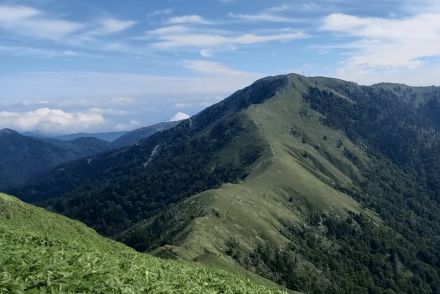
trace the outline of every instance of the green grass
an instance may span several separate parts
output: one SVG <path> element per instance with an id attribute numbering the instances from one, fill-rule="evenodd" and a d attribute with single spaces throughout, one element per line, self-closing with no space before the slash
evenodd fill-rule
<path id="1" fill-rule="evenodd" d="M 297 76 L 292 76 L 291 80 L 297 87 L 287 87 L 262 104 L 253 105 L 236 115 L 242 127 L 248 131 L 242 133 L 223 149 L 219 156 L 223 158 L 230 158 L 236 155 L 242 147 L 252 142 L 264 148 L 263 154 L 253 165 L 247 178 L 236 184 L 225 184 L 218 188 L 205 191 L 187 198 L 175 205 L 163 220 L 165 224 L 157 235 L 157 240 L 148 235 L 156 250 L 152 252 L 161 256 L 177 257 L 206 264 L 215 264 L 216 267 L 227 268 L 238 265 L 225 253 L 228 248 L 226 242 L 232 238 L 238 240 L 243 247 L 249 250 L 255 249 L 257 245 L 263 243 L 272 248 L 283 249 L 290 241 L 282 233 L 287 222 L 302 227 L 310 227 L 309 221 L 312 213 L 335 215 L 344 218 L 351 212 L 360 213 L 370 216 L 374 221 L 380 223 L 379 219 L 349 196 L 337 189 L 338 185 L 349 188 L 354 186 L 356 180 L 362 177 L 359 168 L 344 155 L 344 150 L 348 150 L 359 158 L 359 166 L 370 164 L 367 155 L 349 140 L 342 132 L 328 128 L 320 122 L 321 115 L 308 108 L 302 97 L 308 86 L 307 81 L 299 81 Z M 148 220 L 130 229 L 142 232 L 150 232 L 154 230 L 154 223 Z M 293 133 L 291 129 L 296 129 L 303 137 Z M 313 269 L 315 264 L 303 260 Z M 319 269 L 312 270 L 320 275 Z M 325 237 L 324 242 L 331 244 Z"/>
<path id="2" fill-rule="evenodd" d="M 100 236 L 81 223 L 26 204 L 11 196 L 0 193 L 0 293 L 287 293 L 282 290 L 258 283 L 254 280 L 231 273 L 174 261 L 168 261 L 137 252 L 121 244 Z"/>
<path id="3" fill-rule="evenodd" d="M 239 239 L 245 246 L 252 248 L 261 240 L 281 249 L 287 242 L 280 233 L 284 222 L 292 222 L 300 225 L 307 224 L 311 210 L 323 213 L 345 216 L 349 211 L 370 213 L 362 209 L 359 203 L 336 189 L 336 184 L 346 187 L 353 187 L 353 180 L 361 178 L 359 169 L 342 154 L 344 149 L 349 150 L 360 159 L 361 164 L 368 165 L 368 158 L 342 132 L 330 129 L 320 122 L 320 115 L 309 109 L 307 116 L 300 115 L 307 106 L 301 97 L 306 88 L 295 76 L 291 76 L 292 81 L 300 88 L 287 87 L 262 104 L 253 105 L 237 115 L 243 128 L 248 131 L 242 133 L 223 149 L 220 155 L 225 158 L 236 156 L 241 147 L 252 142 L 259 144 L 265 149 L 262 157 L 254 163 L 251 174 L 239 184 L 226 184 L 217 189 L 212 189 L 190 197 L 177 204 L 173 213 L 166 219 L 168 223 L 159 235 L 160 243 L 172 244 L 173 254 L 188 260 L 197 260 L 208 253 L 223 260 L 226 265 L 231 262 L 224 254 L 226 249 L 225 242 L 231 238 Z M 307 143 L 290 133 L 293 127 L 302 131 L 307 138 Z M 147 222 L 139 231 L 151 231 L 151 223 Z M 169 237 L 166 232 L 178 232 Z M 302 155 L 308 153 L 307 158 Z"/>

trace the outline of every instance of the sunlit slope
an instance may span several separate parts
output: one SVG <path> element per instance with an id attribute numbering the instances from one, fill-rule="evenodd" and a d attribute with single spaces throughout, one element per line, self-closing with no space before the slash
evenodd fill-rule
<path id="1" fill-rule="evenodd" d="M 135 225 L 116 237 L 141 251 L 147 250 L 164 257 L 189 260 L 228 269 L 246 269 L 293 289 L 313 293 L 361 293 L 366 291 L 381 292 L 386 289 L 394 293 L 411 292 L 417 289 L 425 294 L 431 291 L 427 283 L 419 283 L 412 277 L 420 275 L 420 268 L 426 265 L 417 261 L 415 248 L 376 213 L 369 209 L 380 201 L 386 216 L 401 210 L 394 204 L 395 198 L 414 188 L 410 179 L 397 170 L 393 176 L 387 173 L 395 168 L 385 160 L 376 158 L 362 142 L 353 143 L 344 132 L 323 123 L 324 116 L 311 108 L 304 98 L 313 87 L 333 93 L 340 99 L 354 105 L 355 101 L 334 89 L 350 89 L 354 84 L 334 79 L 306 78 L 296 75 L 289 75 L 284 86 L 276 91 L 274 95 L 261 103 L 255 103 L 235 114 L 238 124 L 248 131 L 239 134 L 225 147 L 219 155 L 226 158 L 236 157 L 241 147 L 252 142 L 262 150 L 261 155 L 249 168 L 250 173 L 238 183 L 225 183 L 221 187 L 205 191 L 189 197 L 153 217 Z M 397 252 L 407 252 L 412 257 L 401 264 Z M 379 179 L 367 184 L 372 180 L 364 178 L 371 172 L 378 173 Z M 435 273 L 430 267 L 429 273 L 435 280 Z M 390 189 L 391 180 L 397 183 Z M 382 163 L 385 173 L 379 170 Z"/>
<path id="2" fill-rule="evenodd" d="M 231 146 L 240 145 L 240 141 L 248 142 L 252 140 L 264 148 L 263 155 L 253 164 L 252 171 L 248 177 L 238 184 L 226 184 L 217 189 L 209 190 L 191 197 L 178 204 L 159 217 L 133 227 L 121 238 L 130 239 L 132 234 L 140 234 L 144 231 L 150 232 L 152 227 L 160 226 L 159 234 L 148 240 L 131 240 L 132 245 L 140 249 L 154 249 L 158 254 L 175 255 L 191 260 L 210 261 L 218 258 L 228 263 L 225 243 L 231 238 L 237 238 L 246 246 L 253 248 L 258 240 L 272 243 L 277 247 L 282 247 L 286 240 L 280 232 L 286 222 L 301 225 L 307 224 L 308 220 L 313 213 L 335 214 L 344 217 L 349 212 L 362 213 L 376 222 L 381 222 L 369 211 L 361 208 L 357 202 L 342 192 L 344 187 L 351 188 L 354 181 L 361 177 L 359 170 L 344 154 L 348 151 L 359 158 L 359 165 L 368 165 L 368 157 L 340 132 L 327 128 L 319 121 L 320 115 L 309 109 L 302 99 L 302 94 L 306 91 L 307 83 L 298 76 L 292 74 L 289 78 L 289 84 L 264 103 L 252 105 L 241 114 L 241 124 L 254 132 L 236 138 Z M 232 156 L 235 148 L 231 147 L 225 150 L 223 156 Z M 167 245 L 158 249 L 162 243 Z"/>
<path id="3" fill-rule="evenodd" d="M 260 285 L 254 281 L 239 275 L 160 259 L 134 251 L 126 246 L 102 237 L 81 223 L 23 203 L 14 197 L 0 193 L 0 293 L 283 293 L 283 291 Z"/>

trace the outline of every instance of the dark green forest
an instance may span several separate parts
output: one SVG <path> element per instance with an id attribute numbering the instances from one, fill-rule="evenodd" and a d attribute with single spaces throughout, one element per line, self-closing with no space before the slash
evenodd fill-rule
<path id="1" fill-rule="evenodd" d="M 304 291 L 308 293 L 438 293 L 440 289 L 440 277 L 438 269 L 440 268 L 440 205 L 429 197 L 429 192 L 383 157 L 375 168 L 366 174 L 360 190 L 352 191 L 344 191 L 378 214 L 391 229 L 384 229 L 361 214 L 352 213 L 346 219 L 333 215 L 323 215 L 312 212 L 307 225 L 303 226 L 285 223 L 285 228 L 280 233 L 291 241 L 281 250 L 262 242 L 251 252 L 241 245 L 239 240 L 234 239 L 228 240 L 226 253 L 247 269 L 294 290 Z"/>

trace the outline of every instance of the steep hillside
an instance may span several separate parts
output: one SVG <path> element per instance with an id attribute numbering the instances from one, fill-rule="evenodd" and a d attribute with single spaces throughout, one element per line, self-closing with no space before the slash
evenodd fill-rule
<path id="1" fill-rule="evenodd" d="M 262 151 L 263 142 L 258 142 L 258 135 L 255 125 L 237 112 L 255 102 L 261 101 L 274 95 L 275 91 L 285 83 L 285 78 L 271 78 L 260 81 L 255 86 L 239 91 L 232 97 L 167 131 L 156 133 L 138 145 L 111 153 L 97 155 L 90 160 L 82 160 L 63 166 L 44 177 L 16 191 L 28 201 L 35 202 L 51 199 L 48 205 L 72 217 L 81 219 L 103 233 L 113 235 L 121 232 L 135 223 L 153 215 L 158 211 L 184 198 L 220 185 L 225 182 L 236 182 L 245 177 L 252 163 L 258 158 Z M 241 135 L 247 137 L 247 140 L 234 140 Z M 89 199 L 78 203 L 77 199 Z"/>
<path id="2" fill-rule="evenodd" d="M 139 253 L 119 243 L 103 238 L 82 224 L 26 204 L 10 196 L 0 194 L 0 293 L 7 293 L 202 293 L 286 293 L 267 282 L 251 280 L 238 273 L 234 274 L 217 270 L 176 262 L 162 260 L 146 254 Z"/>
<path id="3" fill-rule="evenodd" d="M 308 292 L 342 293 L 370 291 L 419 292 L 436 292 L 438 288 L 438 239 L 433 240 L 430 236 L 439 232 L 439 206 L 429 191 L 386 159 L 367 147 L 368 142 L 356 145 L 341 131 L 329 128 L 323 115 L 312 110 L 306 100 L 314 87 L 315 81 L 292 76 L 290 85 L 265 103 L 249 107 L 244 113 L 256 126 L 265 144 L 265 151 L 245 180 L 236 185 L 226 185 L 188 198 L 156 217 L 134 226 L 118 237 L 139 250 L 153 250 L 157 255 L 170 256 L 176 255 L 191 260 L 220 263 L 229 256 L 246 268 L 291 288 Z M 402 219 L 412 223 L 409 228 L 402 224 Z M 421 280 L 408 278 L 411 274 L 422 278 Z M 412 239 L 415 234 L 421 238 L 416 242 Z M 338 96 L 348 102 L 346 97 Z"/>
<path id="4" fill-rule="evenodd" d="M 438 202 L 439 124 L 439 90 L 435 88 L 415 88 L 385 84 L 364 87 L 339 80 L 326 78 L 306 78 L 296 74 L 262 79 L 171 129 L 154 135 L 133 147 L 69 164 L 16 191 L 22 198 L 83 221 L 105 234 L 122 241 L 140 251 L 151 251 L 160 256 L 190 260 L 227 268 L 238 265 L 292 289 L 313 293 L 437 293 L 440 289 L 440 239 L 434 236 L 440 236 L 440 207 Z"/>

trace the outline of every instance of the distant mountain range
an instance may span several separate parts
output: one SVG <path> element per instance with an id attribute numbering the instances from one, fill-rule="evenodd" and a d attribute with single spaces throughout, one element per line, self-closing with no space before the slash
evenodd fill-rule
<path id="1" fill-rule="evenodd" d="M 23 132 L 22 135 L 30 137 L 41 138 L 48 138 L 60 140 L 64 141 L 68 141 L 73 140 L 78 138 L 91 137 L 99 139 L 104 141 L 111 142 L 123 135 L 129 133 L 129 131 L 112 132 L 94 133 L 75 133 L 71 134 L 59 135 L 48 134 L 36 131 L 32 131 L 34 132 Z"/>
<path id="2" fill-rule="evenodd" d="M 135 144 L 157 132 L 166 130 L 175 126 L 179 123 L 178 121 L 176 122 L 166 122 L 160 123 L 146 127 L 140 128 L 123 134 L 111 142 L 111 148 L 119 148 Z"/>
<path id="3" fill-rule="evenodd" d="M 96 154 L 114 149 L 121 148 L 134 144 L 156 132 L 175 126 L 178 122 L 166 122 L 128 132 L 90 134 L 82 133 L 53 138 L 43 137 L 41 134 L 32 136 L 22 135 L 14 130 L 6 129 L 0 130 L 0 190 L 24 183 L 30 179 L 38 176 L 63 163 L 78 159 L 92 156 Z M 113 138 L 117 138 L 111 142 L 106 141 Z M 106 140 L 99 139 L 104 137 Z"/>
<path id="4" fill-rule="evenodd" d="M 96 133 L 80 133 L 64 135 L 59 136 L 55 137 L 55 139 L 67 141 L 72 140 L 79 138 L 86 137 L 93 137 L 104 141 L 111 142 L 128 133 L 130 132 L 128 131 L 121 131 L 119 132 Z"/>
<path id="5" fill-rule="evenodd" d="M 440 87 L 411 87 L 395 84 L 363 86 L 337 79 L 291 75 L 264 78 L 171 128 L 154 134 L 134 145 L 66 163 L 9 191 L 24 200 L 84 222 L 102 234 L 123 242 L 139 251 L 147 251 L 158 256 L 189 261 L 225 269 L 239 273 L 249 271 L 294 290 L 310 293 L 440 293 L 440 95 Z"/>

